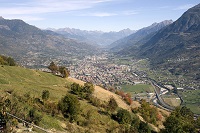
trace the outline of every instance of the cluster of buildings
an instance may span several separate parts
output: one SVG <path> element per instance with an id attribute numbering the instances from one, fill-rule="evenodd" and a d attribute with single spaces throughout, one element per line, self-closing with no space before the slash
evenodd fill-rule
<path id="1" fill-rule="evenodd" d="M 140 83 L 141 81 L 137 75 L 136 76 L 132 70 L 131 66 L 127 65 L 118 65 L 114 63 L 105 55 L 100 55 L 102 56 L 88 56 L 83 59 L 84 60 L 79 61 L 75 64 L 69 67 L 71 77 L 73 77 L 82 80 L 86 82 L 91 82 L 94 84 L 106 87 L 114 86 L 118 86 L 124 84 L 131 84 Z"/>

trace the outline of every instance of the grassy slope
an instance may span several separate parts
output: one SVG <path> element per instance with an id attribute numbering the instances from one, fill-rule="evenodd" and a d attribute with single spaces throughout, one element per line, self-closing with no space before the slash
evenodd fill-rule
<path id="1" fill-rule="evenodd" d="M 59 100 L 62 96 L 66 94 L 67 90 L 65 87 L 65 86 L 67 83 L 68 82 L 64 79 L 59 78 L 49 73 L 39 72 L 41 71 L 27 69 L 19 67 L 1 66 L 0 67 L 0 90 L 1 94 L 5 94 L 5 90 L 14 90 L 15 93 L 22 95 L 28 92 L 30 92 L 32 96 L 39 96 L 43 93 L 41 92 L 46 89 L 50 91 L 51 94 L 55 94 L 54 95 L 50 95 L 50 98 L 57 100 Z"/>
<path id="2" fill-rule="evenodd" d="M 9 90 L 13 90 L 13 94 L 20 96 L 22 96 L 26 93 L 30 92 L 31 96 L 40 98 L 43 90 L 50 90 L 50 100 L 57 102 L 69 91 L 66 87 L 73 82 L 78 82 L 76 83 L 84 84 L 85 83 L 76 79 L 63 79 L 59 77 L 53 75 L 49 73 L 45 73 L 40 71 L 27 69 L 19 67 L 0 66 L 0 97 L 10 96 L 7 92 Z M 85 100 L 80 100 L 81 104 L 81 114 L 79 120 L 80 123 L 82 123 L 82 126 L 77 126 L 79 125 L 69 123 L 68 121 L 62 118 L 62 116 L 53 117 L 45 114 L 41 112 L 43 116 L 41 123 L 40 121 L 40 126 L 49 129 L 55 128 L 54 129 L 66 132 L 66 130 L 72 132 L 70 131 L 77 132 L 84 132 L 88 131 L 93 132 L 106 132 L 106 130 L 115 131 L 120 126 L 117 122 L 113 120 L 107 115 L 98 113 L 99 108 L 95 107 L 90 104 Z M 116 99 L 120 107 L 130 110 L 130 108 L 119 96 L 100 87 L 96 86 L 95 89 L 94 96 L 104 101 L 108 101 L 108 100 L 112 95 Z M 90 119 L 86 119 L 85 116 L 92 111 L 92 116 L 91 114 Z M 134 102 L 134 105 L 140 106 L 138 102 Z M 83 126 L 85 122 L 86 126 Z M 28 106 L 30 105 L 25 105 Z"/>
<path id="3" fill-rule="evenodd" d="M 26 93 L 30 93 L 32 97 L 37 97 L 41 98 L 42 91 L 45 90 L 49 90 L 50 92 L 50 100 L 58 102 L 69 90 L 65 87 L 67 84 L 71 84 L 71 81 L 66 80 L 48 73 L 41 72 L 36 70 L 32 70 L 19 67 L 0 66 L 0 97 L 10 97 L 10 95 L 6 92 L 9 90 L 13 90 L 12 94 L 15 94 L 19 96 L 23 96 Z M 93 106 L 86 101 L 80 99 L 82 112 L 81 113 L 80 120 L 84 123 L 90 123 L 83 128 L 75 124 L 72 124 L 67 121 L 60 116 L 56 117 L 53 117 L 49 115 L 42 113 L 43 117 L 42 121 L 40 122 L 40 126 L 46 128 L 46 129 L 50 129 L 54 128 L 54 129 L 66 132 L 66 130 L 77 132 L 86 132 L 84 131 L 89 130 L 92 132 L 105 132 L 106 129 L 113 130 L 110 128 L 114 128 L 119 126 L 119 124 L 106 115 L 100 114 L 98 112 L 98 108 Z M 87 115 L 88 111 L 91 111 L 92 109 L 94 116 L 92 115 L 91 119 L 92 120 L 86 120 L 83 116 Z M 28 105 L 20 105 L 23 106 L 30 106 Z M 92 119 L 95 116 L 95 120 Z M 65 130 L 63 128 L 67 129 Z"/>
<path id="4" fill-rule="evenodd" d="M 108 102 L 111 97 L 114 97 L 118 104 L 118 106 L 122 108 L 127 110 L 131 110 L 130 106 L 127 105 L 122 98 L 119 98 L 121 97 L 113 93 L 98 86 L 95 86 L 95 90 L 93 95 L 99 99 L 103 100 L 104 101 Z M 85 82 L 82 81 L 74 78 L 70 78 L 68 79 L 72 82 L 75 82 L 81 85 L 84 85 Z"/>

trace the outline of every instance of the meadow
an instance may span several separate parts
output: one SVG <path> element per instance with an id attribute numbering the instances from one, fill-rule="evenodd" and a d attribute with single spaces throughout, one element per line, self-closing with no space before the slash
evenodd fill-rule
<path id="1" fill-rule="evenodd" d="M 131 94 L 143 93 L 148 92 L 149 93 L 154 92 L 154 90 L 152 86 L 147 84 L 138 84 L 134 85 L 123 85 L 121 86 L 123 91 L 126 92 L 130 93 Z"/>

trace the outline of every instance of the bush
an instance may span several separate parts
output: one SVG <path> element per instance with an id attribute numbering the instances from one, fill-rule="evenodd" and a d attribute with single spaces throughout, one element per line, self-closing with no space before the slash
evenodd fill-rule
<path id="1" fill-rule="evenodd" d="M 76 94 L 77 95 L 82 98 L 89 99 L 92 94 L 94 91 L 94 85 L 90 83 L 85 83 L 83 87 L 76 83 L 73 83 L 70 88 L 71 88 L 72 93 Z"/>
<path id="2" fill-rule="evenodd" d="M 117 113 L 117 121 L 121 124 L 130 124 L 132 119 L 131 116 L 131 115 L 128 111 L 124 109 L 120 109 Z"/>
<path id="3" fill-rule="evenodd" d="M 166 133 L 173 133 L 177 132 L 192 133 L 198 132 L 198 127 L 195 127 L 195 125 L 198 121 L 198 118 L 195 122 L 193 115 L 193 114 L 189 108 L 185 107 L 179 108 L 181 107 L 177 107 L 170 115 L 163 124 L 165 127 L 165 129 L 161 132 Z"/>
<path id="4" fill-rule="evenodd" d="M 132 101 L 131 94 L 129 93 L 125 94 L 123 91 L 116 91 L 115 93 L 120 96 L 121 96 L 124 101 L 129 105 L 133 104 L 132 103 Z"/>
<path id="5" fill-rule="evenodd" d="M 30 121 L 35 123 L 37 126 L 39 123 L 42 119 L 42 115 L 41 115 L 34 109 L 30 109 L 29 112 L 29 119 Z"/>
<path id="6" fill-rule="evenodd" d="M 49 99 L 49 96 L 50 94 L 48 90 L 44 90 L 42 93 L 42 99 L 45 100 Z"/>
<path id="7" fill-rule="evenodd" d="M 70 94 L 67 94 L 66 96 L 59 101 L 58 105 L 58 109 L 61 110 L 62 113 L 65 118 L 69 118 L 71 122 L 76 121 L 78 117 L 77 117 L 80 112 L 80 104 L 78 99 L 76 99 L 78 98 Z"/>
<path id="8" fill-rule="evenodd" d="M 84 84 L 83 91 L 85 93 L 89 96 L 94 92 L 94 85 L 91 83 L 88 82 Z"/>
<path id="9" fill-rule="evenodd" d="M 162 117 L 159 113 L 156 107 L 150 106 L 151 105 L 144 100 L 141 101 L 141 106 L 138 110 L 138 111 L 144 119 L 146 121 L 153 124 L 156 124 L 157 121 L 162 119 Z"/>
<path id="10" fill-rule="evenodd" d="M 101 102 L 98 98 L 91 96 L 90 96 L 89 100 L 92 104 L 93 106 L 100 107 L 101 106 Z"/>
<path id="11" fill-rule="evenodd" d="M 13 58 L 0 55 L 0 65 L 7 65 L 12 66 L 16 66 L 16 64 Z"/>
<path id="12" fill-rule="evenodd" d="M 82 92 L 82 88 L 79 84 L 75 83 L 71 84 L 70 88 L 72 93 L 77 95 L 80 96 Z"/>
<path id="13" fill-rule="evenodd" d="M 117 109 L 118 105 L 116 101 L 113 97 L 111 97 L 108 104 L 108 109 L 113 112 L 114 111 Z"/>
<path id="14" fill-rule="evenodd" d="M 138 130 L 139 133 L 151 133 L 151 131 L 148 125 L 148 123 L 141 121 L 140 122 Z"/>

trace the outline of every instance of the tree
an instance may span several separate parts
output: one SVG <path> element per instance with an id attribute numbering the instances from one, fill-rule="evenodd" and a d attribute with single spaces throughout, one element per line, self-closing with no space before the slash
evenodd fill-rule
<path id="1" fill-rule="evenodd" d="M 108 104 L 108 109 L 113 112 L 114 111 L 117 109 L 118 105 L 115 99 L 113 98 L 115 97 L 111 97 Z"/>
<path id="2" fill-rule="evenodd" d="M 162 132 L 165 133 L 180 133 L 178 132 L 183 133 L 181 132 L 188 133 L 195 133 L 196 131 L 193 116 L 193 114 L 189 108 L 185 107 L 177 107 L 170 115 L 163 124 L 164 124 L 165 128 Z"/>
<path id="3" fill-rule="evenodd" d="M 6 65 L 6 61 L 0 56 L 0 65 Z"/>
<path id="4" fill-rule="evenodd" d="M 13 58 L 9 57 L 8 56 L 7 61 L 9 66 L 16 66 L 16 64 Z"/>
<path id="5" fill-rule="evenodd" d="M 50 94 L 48 90 L 43 90 L 42 95 L 42 99 L 45 100 L 49 99 L 49 96 Z"/>
<path id="6" fill-rule="evenodd" d="M 78 99 L 76 98 L 78 97 L 76 97 L 71 94 L 67 94 L 65 97 L 60 100 L 58 104 L 58 108 L 62 113 L 65 118 L 69 118 L 71 122 L 76 121 L 77 117 L 80 112 L 80 104 Z"/>
<path id="7" fill-rule="evenodd" d="M 189 119 L 193 119 L 194 118 L 194 114 L 193 113 L 190 109 L 185 106 L 183 106 L 180 110 L 180 112 L 181 116 L 182 116 Z"/>
<path id="8" fill-rule="evenodd" d="M 131 123 L 130 131 L 133 132 L 133 133 L 138 132 L 139 126 L 140 128 L 140 120 L 138 116 L 137 115 L 133 115 L 133 117 Z"/>
<path id="9" fill-rule="evenodd" d="M 3 56 L 0 55 L 0 65 L 7 65 L 12 66 L 16 66 L 16 64 L 13 58 L 9 57 Z"/>
<path id="10" fill-rule="evenodd" d="M 86 94 L 91 95 L 94 91 L 94 85 L 92 83 L 86 82 L 88 83 L 85 83 L 83 88 L 83 92 L 88 93 Z"/>
<path id="11" fill-rule="evenodd" d="M 82 98 L 86 98 L 86 95 L 84 91 L 83 93 L 83 87 L 76 83 L 72 83 L 74 84 L 71 84 L 70 88 L 72 93 L 77 95 Z"/>
<path id="12" fill-rule="evenodd" d="M 35 123 L 37 126 L 39 123 L 42 119 L 42 115 L 41 115 L 34 109 L 30 109 L 29 111 L 29 115 L 30 121 Z"/>
<path id="13" fill-rule="evenodd" d="M 48 67 L 48 69 L 50 69 L 54 75 L 58 70 L 58 66 L 52 61 Z"/>
<path id="14" fill-rule="evenodd" d="M 138 130 L 139 133 L 151 133 L 151 131 L 148 125 L 148 123 L 141 121 L 140 122 Z"/>
<path id="15" fill-rule="evenodd" d="M 70 74 L 69 70 L 65 67 L 64 66 L 60 66 L 59 68 L 59 72 L 60 72 L 63 78 L 65 78 L 69 76 Z"/>
<path id="16" fill-rule="evenodd" d="M 177 133 L 178 131 L 182 131 L 182 126 L 180 122 L 179 118 L 175 117 L 174 115 L 170 115 L 166 120 L 164 123 L 165 128 L 163 132 L 166 133 Z"/>
<path id="17" fill-rule="evenodd" d="M 130 124 L 132 119 L 131 116 L 131 115 L 128 111 L 124 109 L 120 109 L 117 113 L 117 119 L 120 124 Z"/>

